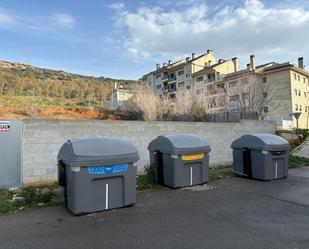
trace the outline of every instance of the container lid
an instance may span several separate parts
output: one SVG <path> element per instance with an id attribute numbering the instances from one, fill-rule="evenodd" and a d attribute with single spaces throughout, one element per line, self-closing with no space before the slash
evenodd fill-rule
<path id="1" fill-rule="evenodd" d="M 288 150 L 289 148 L 289 144 L 287 140 L 279 136 L 271 134 L 249 134 L 247 135 L 243 135 L 243 136 L 236 140 L 231 144 L 231 148 L 236 149 L 248 148 L 248 149 L 269 150 L 273 151 Z"/>
<path id="2" fill-rule="evenodd" d="M 204 138 L 200 136 L 193 134 L 167 134 L 169 135 L 165 135 L 159 136 L 155 139 L 149 144 L 148 149 L 150 151 L 158 151 L 166 153 L 175 154 L 184 154 L 201 153 L 205 153 L 210 151 L 210 146 L 207 140 Z"/>
<path id="3" fill-rule="evenodd" d="M 137 151 L 135 147 L 128 141 L 123 139 L 119 139 L 110 137 L 90 137 L 86 138 L 77 138 L 68 140 L 61 148 L 58 154 L 58 161 L 62 161 L 68 165 L 75 165 L 79 162 L 83 164 L 83 166 L 92 165 L 99 163 L 101 165 L 109 165 L 115 163 L 135 162 L 139 160 L 139 156 Z"/>

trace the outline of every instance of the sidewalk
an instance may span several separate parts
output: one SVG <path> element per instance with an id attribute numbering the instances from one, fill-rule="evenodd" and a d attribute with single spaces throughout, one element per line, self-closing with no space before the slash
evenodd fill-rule
<path id="1" fill-rule="evenodd" d="M 194 188 L 199 191 L 166 189 L 138 193 L 138 202 L 134 207 L 126 208 L 84 216 L 74 217 L 61 206 L 22 212 L 15 215 L 8 215 L 0 216 L 0 249 L 18 248 L 41 249 L 63 248 L 70 249 L 85 248 L 89 249 L 102 248 L 136 249 L 141 248 L 154 249 L 163 248 L 170 249 L 229 248 L 233 249 L 262 248 L 268 249 L 299 248 L 309 248 L 309 167 L 291 170 L 289 178 L 268 182 L 257 181 L 241 178 L 231 177 L 214 182 L 215 189 L 209 188 Z"/>
<path id="2" fill-rule="evenodd" d="M 309 138 L 307 138 L 305 142 L 300 146 L 300 148 L 295 151 L 295 155 L 298 156 L 305 157 L 309 159 Z"/>

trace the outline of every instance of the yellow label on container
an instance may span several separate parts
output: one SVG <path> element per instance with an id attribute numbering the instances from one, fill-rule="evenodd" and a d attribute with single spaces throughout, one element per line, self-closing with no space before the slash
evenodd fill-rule
<path id="1" fill-rule="evenodd" d="M 185 161 L 194 160 L 202 159 L 204 158 L 204 154 L 202 153 L 200 154 L 184 155 L 181 156 L 181 159 Z"/>

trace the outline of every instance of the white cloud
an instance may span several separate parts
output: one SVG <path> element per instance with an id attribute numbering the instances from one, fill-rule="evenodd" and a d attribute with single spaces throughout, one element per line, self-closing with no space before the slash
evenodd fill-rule
<path id="1" fill-rule="evenodd" d="M 58 13 L 53 16 L 56 25 L 57 25 L 64 28 L 73 28 L 75 26 L 76 22 L 75 18 L 71 15 L 67 13 Z"/>
<path id="2" fill-rule="evenodd" d="M 185 8 L 165 9 L 155 6 L 144 6 L 132 11 L 125 9 L 123 5 L 119 8 L 115 8 L 117 12 L 117 26 L 121 22 L 122 27 L 128 34 L 126 38 L 122 40 L 122 47 L 128 56 L 141 59 L 166 58 L 175 58 L 194 51 L 198 53 L 202 53 L 209 48 L 213 49 L 218 54 L 225 57 L 240 56 L 247 56 L 251 53 L 255 53 L 264 60 L 285 59 L 309 54 L 309 12 L 303 5 L 284 7 L 266 7 L 260 0 L 247 0 L 240 6 L 227 5 L 213 13 L 208 12 L 217 8 L 215 6 L 207 6 L 205 2 L 195 1 Z"/>
<path id="3" fill-rule="evenodd" d="M 15 23 L 15 19 L 10 15 L 8 14 L 4 11 L 0 9 L 0 25 L 4 25 L 11 24 Z"/>
<path id="4" fill-rule="evenodd" d="M 117 10 L 121 10 L 125 7 L 123 2 L 116 2 L 118 3 L 114 3 L 110 5 L 110 8 Z"/>

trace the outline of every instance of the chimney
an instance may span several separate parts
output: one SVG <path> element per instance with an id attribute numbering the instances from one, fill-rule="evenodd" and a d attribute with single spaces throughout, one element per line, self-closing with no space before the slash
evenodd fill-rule
<path id="1" fill-rule="evenodd" d="M 190 57 L 186 57 L 186 61 L 187 63 L 190 59 Z"/>
<path id="2" fill-rule="evenodd" d="M 156 68 L 157 70 L 160 69 L 160 64 L 156 64 Z"/>
<path id="3" fill-rule="evenodd" d="M 234 72 L 237 72 L 239 69 L 238 59 L 239 58 L 235 57 L 231 59 L 233 60 L 232 61 L 234 65 Z"/>
<path id="4" fill-rule="evenodd" d="M 251 55 L 250 58 L 250 65 L 252 70 L 255 70 L 256 68 L 256 59 L 255 55 Z"/>
<path id="5" fill-rule="evenodd" d="M 251 69 L 251 65 L 249 64 L 247 64 L 247 69 L 250 70 Z"/>
<path id="6" fill-rule="evenodd" d="M 210 59 L 208 62 L 208 66 L 210 67 L 212 62 Z"/>
<path id="7" fill-rule="evenodd" d="M 168 65 L 171 65 L 171 60 L 168 60 Z"/>
<path id="8" fill-rule="evenodd" d="M 207 50 L 207 54 L 213 54 L 213 51 L 209 49 Z"/>
<path id="9" fill-rule="evenodd" d="M 304 61 L 303 57 L 299 57 L 301 58 L 298 58 L 298 66 L 299 68 L 304 69 Z"/>
<path id="10" fill-rule="evenodd" d="M 195 57 L 195 53 L 191 53 L 193 54 L 191 56 L 193 60 Z"/>
<path id="11" fill-rule="evenodd" d="M 163 67 L 166 67 L 167 65 L 167 63 L 163 63 Z"/>

